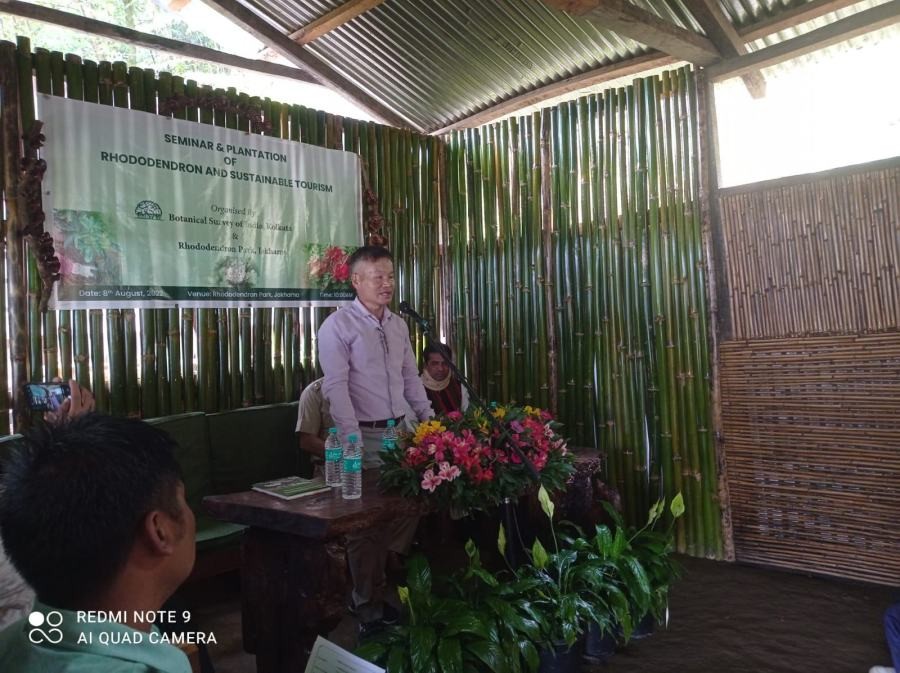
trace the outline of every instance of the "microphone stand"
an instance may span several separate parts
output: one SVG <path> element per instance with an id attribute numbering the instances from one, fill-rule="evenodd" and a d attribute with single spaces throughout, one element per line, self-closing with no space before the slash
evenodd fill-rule
<path id="1" fill-rule="evenodd" d="M 537 470 L 533 463 L 518 446 L 513 443 L 506 428 L 493 414 L 491 409 L 472 387 L 470 383 L 453 362 L 447 346 L 435 338 L 429 322 L 423 318 L 410 307 L 401 305 L 401 312 L 405 313 L 413 319 L 429 343 L 435 345 L 443 356 L 452 375 L 456 376 L 469 395 L 469 401 L 482 411 L 492 427 L 499 435 L 499 444 L 508 455 L 516 454 L 536 484 L 540 484 L 540 478 Z M 513 530 L 517 531 L 517 536 L 521 545 L 521 536 L 518 532 L 518 528 L 515 512 L 516 504 L 507 496 L 501 504 L 502 517 L 508 536 L 508 540 L 506 558 L 512 567 L 518 567 L 520 563 L 520 552 L 512 537 Z"/>

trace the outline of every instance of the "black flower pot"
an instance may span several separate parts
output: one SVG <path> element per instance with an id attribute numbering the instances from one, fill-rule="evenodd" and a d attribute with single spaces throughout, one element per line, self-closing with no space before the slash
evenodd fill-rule
<path id="1" fill-rule="evenodd" d="M 592 663 L 602 663 L 609 659 L 616 651 L 618 626 L 612 631 L 601 632 L 600 627 L 595 623 L 591 623 L 587 629 L 585 641 L 584 656 L 592 661 Z"/>
<path id="2" fill-rule="evenodd" d="M 539 654 L 540 658 L 538 673 L 577 673 L 580 669 L 583 650 L 581 638 L 568 648 L 565 643 L 560 643 L 551 648 L 542 648 Z"/>
<path id="3" fill-rule="evenodd" d="M 653 634 L 655 630 L 656 621 L 653 615 L 648 611 L 635 626 L 631 634 L 632 639 L 638 639 L 645 638 Z"/>

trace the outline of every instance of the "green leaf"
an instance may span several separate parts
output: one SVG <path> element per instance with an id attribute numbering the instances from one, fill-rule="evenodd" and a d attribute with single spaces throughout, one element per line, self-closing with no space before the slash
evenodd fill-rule
<path id="1" fill-rule="evenodd" d="M 538 651 L 532 642 L 524 640 L 519 642 L 519 648 L 526 663 L 529 673 L 537 673 L 540 665 L 540 657 Z"/>
<path id="2" fill-rule="evenodd" d="M 442 673 L 462 673 L 463 667 L 462 651 L 460 641 L 456 638 L 443 638 L 439 641 L 437 649 L 438 661 Z"/>
<path id="3" fill-rule="evenodd" d="M 550 497 L 546 489 L 541 485 L 538 492 L 538 499 L 542 509 L 548 518 L 552 519 L 555 510 L 555 506 Z"/>
<path id="4" fill-rule="evenodd" d="M 409 588 L 405 586 L 398 586 L 397 591 L 399 598 L 402 604 L 407 605 L 409 602 Z"/>
<path id="5" fill-rule="evenodd" d="M 664 501 L 660 500 L 653 504 L 650 510 L 647 523 L 648 526 L 652 524 L 660 515 L 664 505 Z"/>
<path id="6" fill-rule="evenodd" d="M 465 545 L 465 551 L 467 555 L 470 559 L 473 559 L 477 553 L 477 548 L 473 540 L 469 538 Z"/>
<path id="7" fill-rule="evenodd" d="M 507 673 L 508 669 L 506 659 L 500 647 L 494 643 L 483 641 L 476 641 L 471 643 L 467 644 L 467 650 L 473 654 L 485 664 L 488 670 L 494 673 Z"/>
<path id="8" fill-rule="evenodd" d="M 499 551 L 502 556 L 505 556 L 506 546 L 507 542 L 505 532 L 505 526 L 501 523 L 499 527 L 497 546 Z"/>
<path id="9" fill-rule="evenodd" d="M 673 517 L 677 519 L 679 517 L 685 512 L 685 507 L 682 493 L 680 491 L 672 500 L 670 504 L 670 511 Z"/>
<path id="10" fill-rule="evenodd" d="M 487 597 L 486 603 L 500 619 L 501 623 L 514 629 L 518 632 L 532 639 L 538 639 L 540 630 L 538 624 L 533 620 L 522 617 L 512 606 L 509 602 L 497 598 Z"/>
<path id="11" fill-rule="evenodd" d="M 384 643 L 371 640 L 370 639 L 354 650 L 356 655 L 366 660 L 376 664 L 381 665 L 388 651 L 387 647 Z"/>
<path id="12" fill-rule="evenodd" d="M 545 568 L 548 560 L 548 554 L 538 538 L 535 538 L 532 549 L 532 558 L 533 564 L 536 568 L 541 569 Z"/>
<path id="13" fill-rule="evenodd" d="M 408 653 L 406 648 L 401 645 L 394 645 L 391 649 L 389 653 L 386 665 L 386 673 L 406 673 L 410 670 L 408 664 Z"/>
<path id="14" fill-rule="evenodd" d="M 478 615 L 470 611 L 462 614 L 455 615 L 449 619 L 443 633 L 445 637 L 453 636 L 459 633 L 470 633 L 478 636 L 486 640 L 490 639 L 490 632 L 488 628 Z"/>
<path id="15" fill-rule="evenodd" d="M 434 654 L 434 650 L 437 638 L 433 627 L 423 626 L 415 626 L 410 628 L 409 650 L 411 667 L 417 673 L 435 669 Z"/>
<path id="16" fill-rule="evenodd" d="M 416 594 L 430 594 L 432 585 L 431 571 L 428 563 L 424 556 L 420 555 L 415 555 L 408 560 L 407 577 L 409 589 Z"/>

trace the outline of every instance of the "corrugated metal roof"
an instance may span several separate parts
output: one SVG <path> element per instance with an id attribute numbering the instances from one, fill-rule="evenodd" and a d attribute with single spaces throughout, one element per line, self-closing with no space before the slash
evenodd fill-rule
<path id="1" fill-rule="evenodd" d="M 539 0 L 388 0 L 305 46 L 369 95 L 387 105 L 414 126 L 426 130 L 440 128 L 491 105 L 548 84 L 649 52 L 646 46 L 546 6 Z M 284 34 L 289 34 L 342 4 L 344 0 L 310 0 L 300 3 L 283 0 L 238 0 Z M 813 0 L 719 0 L 722 9 L 736 27 L 748 26 L 803 5 Z M 681 0 L 632 0 L 633 4 L 691 31 L 703 32 Z M 805 24 L 814 28 L 879 3 L 884 0 L 868 0 Z M 794 28 L 770 35 L 749 45 L 757 49 L 798 35 Z"/>

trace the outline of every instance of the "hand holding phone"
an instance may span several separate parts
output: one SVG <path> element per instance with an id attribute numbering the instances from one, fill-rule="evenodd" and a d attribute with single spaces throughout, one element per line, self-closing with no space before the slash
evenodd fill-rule
<path id="1" fill-rule="evenodd" d="M 49 383 L 31 383 L 25 384 L 25 392 L 29 405 L 33 410 L 49 412 L 56 412 L 71 395 L 71 389 L 68 384 L 51 382 Z"/>

